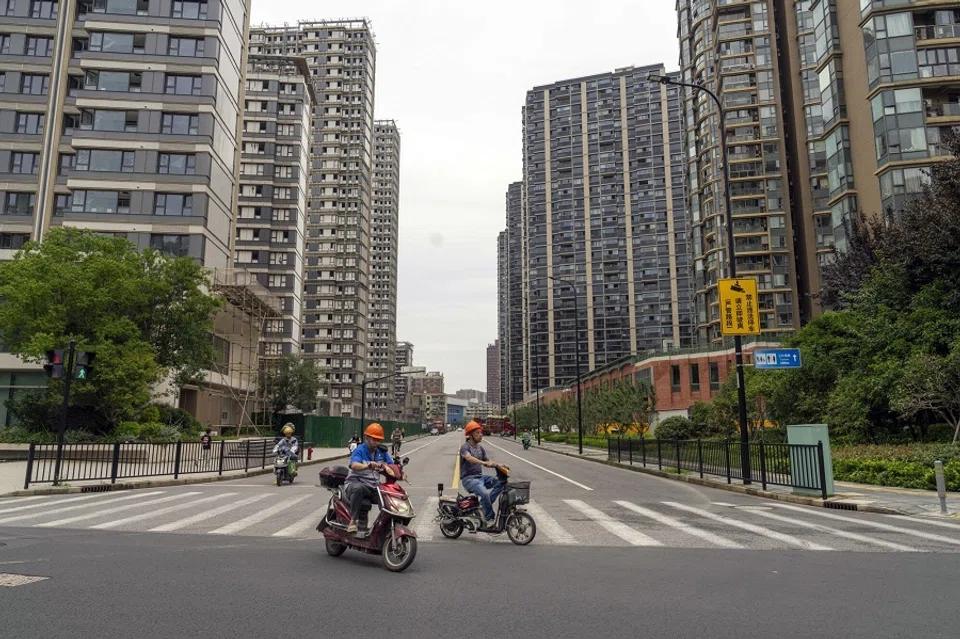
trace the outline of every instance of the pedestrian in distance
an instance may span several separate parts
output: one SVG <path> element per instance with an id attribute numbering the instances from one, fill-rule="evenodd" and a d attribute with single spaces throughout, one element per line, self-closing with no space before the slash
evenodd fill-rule
<path id="1" fill-rule="evenodd" d="M 207 427 L 200 439 L 200 453 L 195 463 L 195 467 L 199 467 L 203 461 L 204 462 L 209 461 L 212 448 L 212 443 L 211 428 Z"/>

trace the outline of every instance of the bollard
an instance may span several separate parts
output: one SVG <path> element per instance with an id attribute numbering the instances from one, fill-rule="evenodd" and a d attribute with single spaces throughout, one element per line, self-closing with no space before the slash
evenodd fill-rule
<path id="1" fill-rule="evenodd" d="M 937 490 L 940 503 L 940 510 L 942 514 L 947 514 L 945 480 L 942 461 L 937 459 L 935 462 L 935 477 Z"/>

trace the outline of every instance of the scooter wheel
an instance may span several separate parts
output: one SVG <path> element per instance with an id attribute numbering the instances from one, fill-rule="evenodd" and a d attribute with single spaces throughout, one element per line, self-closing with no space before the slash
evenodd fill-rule
<path id="1" fill-rule="evenodd" d="M 524 512 L 516 512 L 509 517 L 506 523 L 506 531 L 509 538 L 514 544 L 523 546 L 532 542 L 536 535 L 537 530 L 535 522 L 531 516 Z"/>
<path id="2" fill-rule="evenodd" d="M 278 474 L 276 476 L 275 483 L 278 487 L 282 486 L 283 482 L 282 475 Z"/>
<path id="3" fill-rule="evenodd" d="M 404 536 L 396 539 L 395 545 L 389 537 L 383 545 L 382 552 L 382 558 L 385 568 L 393 572 L 401 572 L 411 565 L 417 553 L 417 538 L 409 536 Z"/>
<path id="4" fill-rule="evenodd" d="M 296 476 L 292 475 L 288 478 L 289 483 L 292 484 L 294 481 L 295 477 Z"/>
<path id="5" fill-rule="evenodd" d="M 440 530 L 444 537 L 451 539 L 457 539 L 462 533 L 464 529 L 463 523 L 458 520 L 446 524 L 442 523 L 440 525 Z"/>
<path id="6" fill-rule="evenodd" d="M 326 539 L 325 542 L 326 550 L 328 554 L 334 557 L 337 557 L 343 554 L 347 549 L 345 545 L 337 542 L 330 539 Z"/>

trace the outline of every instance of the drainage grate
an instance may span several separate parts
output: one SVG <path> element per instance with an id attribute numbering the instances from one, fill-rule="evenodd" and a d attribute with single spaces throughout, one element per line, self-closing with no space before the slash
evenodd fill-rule
<path id="1" fill-rule="evenodd" d="M 49 579 L 48 577 L 7 573 L 0 573 L 0 587 L 15 587 Z"/>
<path id="2" fill-rule="evenodd" d="M 858 511 L 858 505 L 856 504 L 837 502 L 831 502 L 827 501 L 829 502 L 824 502 L 824 507 L 834 509 L 845 510 Z"/>
<path id="3" fill-rule="evenodd" d="M 81 493 L 101 492 L 105 492 L 113 490 L 114 486 L 113 484 L 103 484 L 101 485 L 87 486 L 81 487 Z"/>

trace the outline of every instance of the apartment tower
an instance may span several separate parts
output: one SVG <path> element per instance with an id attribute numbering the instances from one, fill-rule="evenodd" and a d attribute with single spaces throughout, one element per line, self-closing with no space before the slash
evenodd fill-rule
<path id="1" fill-rule="evenodd" d="M 369 379 L 396 374 L 396 334 L 397 312 L 399 197 L 400 177 L 400 132 L 393 120 L 377 120 L 374 125 L 372 240 L 370 287 L 371 291 L 369 329 L 369 359 L 367 373 Z M 389 419 L 394 413 L 394 379 L 387 379 L 368 385 L 366 395 L 367 403 L 366 414 L 378 419 Z"/>
<path id="2" fill-rule="evenodd" d="M 662 65 L 634 67 L 534 88 L 527 93 L 524 111 L 524 147 L 521 238 L 525 238 L 522 290 L 527 299 L 522 322 L 529 332 L 522 346 L 527 351 L 523 393 L 568 383 L 577 375 L 576 346 L 579 338 L 581 375 L 633 352 L 689 345 L 692 341 L 689 225 L 684 203 L 679 94 L 675 88 L 649 83 L 648 75 L 665 73 Z"/>
<path id="3" fill-rule="evenodd" d="M 394 409 L 394 419 L 402 418 L 405 412 L 409 386 L 409 382 L 406 376 L 399 376 L 393 379 L 393 389 L 394 397 L 393 401 Z M 403 371 L 405 368 L 413 366 L 413 344 L 409 342 L 397 342 L 395 346 L 395 371 Z"/>
<path id="4" fill-rule="evenodd" d="M 500 267 L 498 272 L 500 308 L 499 345 L 501 365 L 501 395 L 500 406 L 505 407 L 524 399 L 524 372 L 527 368 L 525 341 L 528 333 L 524 321 L 526 300 L 524 294 L 525 271 L 524 267 L 523 182 L 515 182 L 509 185 L 505 195 L 506 229 L 501 235 L 502 240 L 498 246 Z"/>
<path id="5" fill-rule="evenodd" d="M 248 58 L 245 92 L 238 206 L 235 240 L 235 263 L 255 274 L 258 282 L 280 300 L 282 317 L 268 320 L 261 338 L 261 360 L 300 354 L 305 240 L 309 171 L 311 116 L 316 97 L 305 58 L 251 54 Z"/>
<path id="6" fill-rule="evenodd" d="M 313 110 L 309 195 L 306 231 L 302 349 L 304 357 L 315 359 L 326 375 L 330 390 L 331 414 L 359 416 L 360 383 L 364 380 L 367 366 L 371 244 L 374 86 L 376 48 L 370 22 L 364 19 L 303 21 L 294 26 L 250 28 L 249 53 L 305 57 L 318 101 Z"/>

